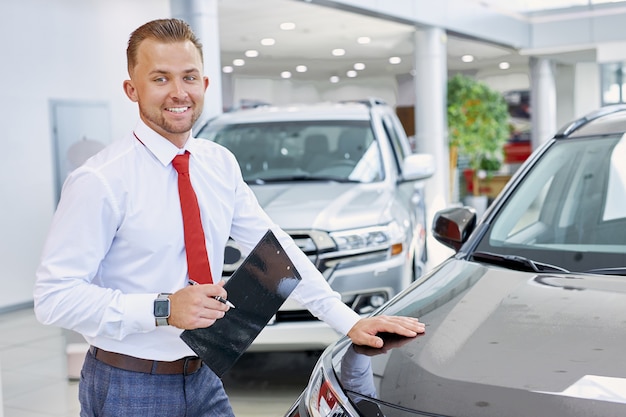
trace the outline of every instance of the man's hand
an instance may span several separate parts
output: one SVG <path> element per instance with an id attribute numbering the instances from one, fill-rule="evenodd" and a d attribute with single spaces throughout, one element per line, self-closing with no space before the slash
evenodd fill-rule
<path id="1" fill-rule="evenodd" d="M 355 345 L 369 346 L 375 348 L 382 348 L 384 343 L 383 339 L 376 335 L 379 333 L 392 333 L 407 337 L 414 337 L 425 331 L 425 325 L 415 318 L 394 316 L 383 316 L 374 316 L 360 319 L 350 330 L 347 335 Z"/>
<path id="2" fill-rule="evenodd" d="M 170 316 L 167 322 L 171 325 L 181 329 L 188 329 L 205 328 L 214 324 L 216 320 L 222 318 L 229 307 L 213 298 L 215 296 L 220 296 L 227 299 L 227 293 L 223 286 L 225 282 L 221 281 L 215 284 L 190 285 L 180 290 L 169 296 L 170 300 Z"/>

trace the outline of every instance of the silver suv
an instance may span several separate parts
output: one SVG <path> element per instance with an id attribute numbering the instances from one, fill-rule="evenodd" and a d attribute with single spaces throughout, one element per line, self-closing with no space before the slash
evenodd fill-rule
<path id="1" fill-rule="evenodd" d="M 360 314 L 367 315 L 403 289 L 422 273 L 426 259 L 426 212 L 423 194 L 423 180 L 433 175 L 434 165 L 430 155 L 412 153 L 408 139 L 393 109 L 377 99 L 359 102 L 326 103 L 280 107 L 266 106 L 222 114 L 201 127 L 197 136 L 219 143 L 233 152 L 239 162 L 244 179 L 248 183 L 267 214 L 290 235 L 347 304 Z M 288 300 L 250 347 L 251 351 L 310 350 L 322 349 L 337 339 L 339 335 L 294 301 Z M 228 278 L 241 262 L 241 252 L 232 241 L 225 250 L 224 279 Z"/>

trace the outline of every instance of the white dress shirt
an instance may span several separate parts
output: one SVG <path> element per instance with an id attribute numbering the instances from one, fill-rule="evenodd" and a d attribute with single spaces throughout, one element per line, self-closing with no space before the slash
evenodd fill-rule
<path id="1" fill-rule="evenodd" d="M 179 337 L 182 330 L 169 326 L 156 327 L 152 304 L 159 293 L 173 293 L 187 285 L 187 266 L 176 171 L 170 162 L 181 150 L 140 121 L 133 132 L 124 139 L 113 143 L 70 174 L 65 182 L 44 248 L 34 290 L 35 313 L 40 322 L 74 330 L 82 334 L 89 343 L 103 349 L 148 359 L 169 361 L 195 354 Z M 213 277 L 221 277 L 225 244 L 230 236 L 248 253 L 268 229 L 272 229 L 302 276 L 302 281 L 291 296 L 340 333 L 345 334 L 360 317 L 344 304 L 313 265 L 288 236 L 263 211 L 250 188 L 244 183 L 236 158 L 225 148 L 207 140 L 190 138 L 184 146 L 190 153 L 190 177 L 198 198 Z"/>

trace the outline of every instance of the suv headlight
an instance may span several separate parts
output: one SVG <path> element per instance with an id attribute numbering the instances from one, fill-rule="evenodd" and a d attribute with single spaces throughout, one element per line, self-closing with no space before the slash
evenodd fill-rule
<path id="1" fill-rule="evenodd" d="M 391 249 L 391 255 L 395 255 L 402 252 L 405 232 L 394 220 L 386 225 L 377 226 L 333 232 L 329 234 L 335 242 L 339 251 L 344 252 L 359 253 L 357 252 L 384 250 Z"/>

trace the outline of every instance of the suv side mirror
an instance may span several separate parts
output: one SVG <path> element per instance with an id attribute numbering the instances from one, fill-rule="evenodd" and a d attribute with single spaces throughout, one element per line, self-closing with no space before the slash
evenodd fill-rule
<path id="1" fill-rule="evenodd" d="M 402 180 L 407 181 L 421 180 L 429 178 L 434 174 L 435 170 L 434 158 L 431 154 L 421 153 L 409 154 L 404 160 L 402 166 Z"/>
<path id="2" fill-rule="evenodd" d="M 463 207 L 453 207 L 441 210 L 436 213 L 433 222 L 433 236 L 438 241 L 456 251 L 458 251 L 467 240 L 469 236 L 475 228 L 477 217 L 475 209 L 468 206 Z"/>

